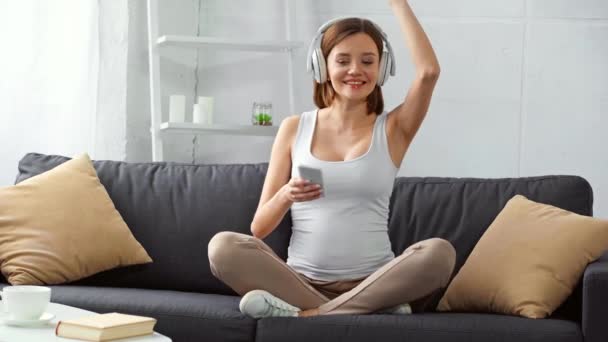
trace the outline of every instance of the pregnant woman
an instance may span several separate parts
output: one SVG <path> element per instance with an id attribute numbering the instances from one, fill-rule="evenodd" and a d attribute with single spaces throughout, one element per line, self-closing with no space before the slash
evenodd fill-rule
<path id="1" fill-rule="evenodd" d="M 437 238 L 419 241 L 396 257 L 392 251 L 388 233 L 389 202 L 395 178 L 406 152 L 425 117 L 440 70 L 436 56 L 428 39 L 406 0 L 391 0 L 390 5 L 398 21 L 415 66 L 415 74 L 403 102 L 391 111 L 385 111 L 381 88 L 394 73 L 395 63 L 393 52 L 385 33 L 374 22 L 361 18 L 335 19 L 321 26 L 311 44 L 308 56 L 309 69 L 314 75 L 314 99 L 317 109 L 286 118 L 281 124 L 273 145 L 268 169 L 258 207 L 251 225 L 252 236 L 231 232 L 219 232 L 209 243 L 208 252 L 212 273 L 241 295 L 240 311 L 253 317 L 330 315 L 335 314 L 361 314 L 377 312 L 406 313 L 422 311 L 429 296 L 447 285 L 455 264 L 455 250 L 448 241 Z M 293 223 L 287 263 L 280 259 L 262 240 L 276 228 L 290 209 Z M 323 180 L 323 187 L 302 177 L 298 172 L 300 166 L 320 170 Z"/>

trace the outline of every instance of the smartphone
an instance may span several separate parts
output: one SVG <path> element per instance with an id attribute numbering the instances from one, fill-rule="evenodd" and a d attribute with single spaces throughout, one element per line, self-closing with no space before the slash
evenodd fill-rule
<path id="1" fill-rule="evenodd" d="M 311 183 L 320 185 L 322 189 L 324 189 L 322 173 L 321 169 L 309 167 L 301 165 L 299 165 L 298 168 L 299 173 L 301 178 L 308 179 Z M 322 198 L 324 194 L 322 191 L 321 196 Z"/>

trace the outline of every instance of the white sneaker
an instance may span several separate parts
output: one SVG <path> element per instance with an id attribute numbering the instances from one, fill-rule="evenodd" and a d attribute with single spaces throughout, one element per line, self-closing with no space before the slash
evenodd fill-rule
<path id="1" fill-rule="evenodd" d="M 403 304 L 401 304 L 394 307 L 383 310 L 378 313 L 389 314 L 400 314 L 404 315 L 407 314 L 411 314 L 412 312 L 411 306 L 407 303 Z"/>
<path id="2" fill-rule="evenodd" d="M 297 316 L 300 309 L 274 296 L 268 292 L 263 290 L 252 290 L 244 295 L 240 301 L 239 308 L 241 312 L 254 318 L 273 317 L 293 317 Z"/>

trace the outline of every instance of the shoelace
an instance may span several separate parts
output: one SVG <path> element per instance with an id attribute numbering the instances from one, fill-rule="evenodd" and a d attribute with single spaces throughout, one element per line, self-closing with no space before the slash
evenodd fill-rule
<path id="1" fill-rule="evenodd" d="M 268 307 L 264 314 L 268 314 L 276 310 L 277 312 L 282 313 L 293 313 L 295 312 L 290 306 L 283 302 L 279 301 L 277 301 L 273 298 L 269 298 L 265 296 L 263 297 L 266 303 L 268 303 Z"/>

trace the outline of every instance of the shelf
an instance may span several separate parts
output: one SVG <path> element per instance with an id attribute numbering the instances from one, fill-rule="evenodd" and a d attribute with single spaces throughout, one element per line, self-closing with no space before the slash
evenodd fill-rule
<path id="1" fill-rule="evenodd" d="M 163 122 L 160 126 L 161 132 L 185 134 L 194 134 L 217 135 L 236 135 L 259 136 L 275 136 L 278 130 L 278 126 L 262 126 L 246 125 L 224 124 L 215 124 L 209 125 L 188 123 Z"/>
<path id="2" fill-rule="evenodd" d="M 303 47 L 303 42 L 285 41 L 255 41 L 237 40 L 212 37 L 189 36 L 173 35 L 163 35 L 157 39 L 157 46 L 161 47 L 166 46 L 176 46 L 198 48 L 207 47 L 211 47 L 227 49 L 242 50 L 268 52 L 286 52 Z"/>
<path id="3" fill-rule="evenodd" d="M 224 50 L 220 55 L 211 54 L 203 56 L 201 68 L 214 66 L 207 64 L 207 58 L 211 64 L 217 59 L 221 60 L 230 56 L 237 57 L 243 57 L 249 53 L 268 55 L 274 53 L 273 59 L 286 59 L 286 69 L 288 82 L 286 90 L 288 94 L 289 112 L 295 112 L 295 106 L 294 65 L 299 62 L 296 54 L 309 47 L 307 42 L 291 40 L 298 36 L 298 31 L 295 25 L 297 16 L 296 5 L 296 0 L 282 0 L 283 17 L 285 20 L 284 35 L 273 37 L 268 37 L 259 36 L 260 39 L 250 39 L 254 36 L 247 33 L 240 38 L 234 39 L 230 36 L 209 36 L 209 32 L 202 32 L 203 36 L 193 32 L 183 32 L 186 34 L 160 34 L 160 17 L 163 12 L 160 6 L 161 0 L 146 0 L 147 4 L 148 59 L 148 65 L 150 93 L 150 124 L 152 161 L 163 161 L 165 156 L 163 140 L 177 134 L 189 136 L 204 135 L 254 137 L 275 137 L 278 131 L 279 122 L 275 121 L 276 126 L 254 126 L 246 119 L 234 121 L 241 124 L 214 124 L 208 125 L 189 122 L 163 122 L 162 116 L 163 104 L 162 97 L 168 89 L 164 88 L 161 76 L 161 64 L 173 61 L 165 61 L 162 55 L 166 53 L 176 56 L 198 51 L 209 52 Z M 185 90 L 181 92 L 198 94 L 196 81 L 193 89 Z M 194 71 L 200 73 L 198 62 Z M 263 76 L 250 74 L 258 79 Z M 184 86 L 188 88 L 192 85 L 188 82 Z M 197 21 L 206 19 L 198 16 Z M 175 83 L 169 89 L 175 89 Z M 270 88 L 265 92 L 272 92 Z M 223 111 L 232 111 L 230 108 Z"/>

